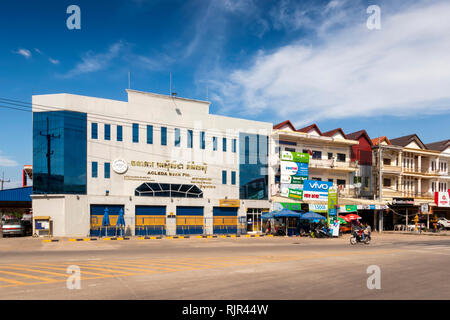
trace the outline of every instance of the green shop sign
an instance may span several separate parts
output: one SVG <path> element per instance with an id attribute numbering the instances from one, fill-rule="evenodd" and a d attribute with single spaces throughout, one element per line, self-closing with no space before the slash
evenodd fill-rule
<path id="1" fill-rule="evenodd" d="M 279 203 L 283 208 L 294 211 L 301 211 L 301 204 L 299 203 Z"/>
<path id="2" fill-rule="evenodd" d="M 295 199 L 300 200 L 304 199 L 303 198 L 303 190 L 285 187 L 282 187 L 281 190 L 281 196 Z"/>
<path id="3" fill-rule="evenodd" d="M 309 163 L 309 161 L 310 155 L 307 153 L 302 153 L 287 151 L 281 151 L 281 160 L 286 161 L 298 162 L 303 163 Z"/>

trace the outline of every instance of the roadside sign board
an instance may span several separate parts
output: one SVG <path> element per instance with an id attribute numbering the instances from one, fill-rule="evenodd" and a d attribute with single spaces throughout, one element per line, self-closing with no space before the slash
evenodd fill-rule
<path id="1" fill-rule="evenodd" d="M 448 192 L 435 192 L 435 204 L 439 207 L 450 207 L 450 193 Z"/>
<path id="2" fill-rule="evenodd" d="M 308 177 L 308 163 L 296 162 L 284 161 L 280 161 L 280 171 L 281 175 L 289 176 L 304 177 Z"/>
<path id="3" fill-rule="evenodd" d="M 324 201 L 328 201 L 328 189 L 332 186 L 332 182 L 319 181 L 311 180 L 306 180 L 304 181 L 303 190 L 303 197 L 304 199 Z"/>
<path id="4" fill-rule="evenodd" d="M 287 151 L 281 151 L 281 160 L 288 161 L 303 163 L 309 163 L 309 159 L 310 155 L 307 153 L 302 153 Z"/>
<path id="5" fill-rule="evenodd" d="M 336 207 L 337 205 L 338 191 L 336 187 L 332 186 L 328 188 L 328 221 L 328 225 L 333 224 L 337 221 L 337 209 Z"/>

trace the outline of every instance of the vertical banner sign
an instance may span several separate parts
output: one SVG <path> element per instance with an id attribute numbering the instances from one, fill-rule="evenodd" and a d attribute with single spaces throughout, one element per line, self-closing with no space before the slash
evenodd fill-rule
<path id="1" fill-rule="evenodd" d="M 337 192 L 337 188 L 332 186 L 328 190 L 328 214 L 327 219 L 328 225 L 333 224 L 337 221 L 337 198 L 338 196 Z"/>
<path id="2" fill-rule="evenodd" d="M 303 200 L 303 187 L 304 181 L 308 179 L 309 169 L 308 162 L 309 164 L 309 154 L 305 153 L 301 153 L 285 151 L 281 151 L 280 172 L 281 173 L 280 180 L 280 190 L 281 196 L 292 198 L 299 200 Z"/>

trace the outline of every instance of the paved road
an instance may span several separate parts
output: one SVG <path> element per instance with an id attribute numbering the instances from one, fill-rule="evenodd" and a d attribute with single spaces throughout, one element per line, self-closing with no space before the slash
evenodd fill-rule
<path id="1" fill-rule="evenodd" d="M 351 246 L 346 237 L 340 239 L 276 238 L 176 239 L 81 242 L 68 242 L 44 243 L 40 240 L 29 238 L 0 239 L 0 299 L 295 299 L 450 299 L 449 267 L 450 263 L 450 237 L 399 235 L 375 235 L 372 244 Z M 368 290 L 367 285 L 367 267 L 375 264 L 381 269 L 381 289 Z M 69 276 L 66 272 L 70 265 L 77 265 L 81 271 L 81 289 L 68 289 L 66 283 Z"/>

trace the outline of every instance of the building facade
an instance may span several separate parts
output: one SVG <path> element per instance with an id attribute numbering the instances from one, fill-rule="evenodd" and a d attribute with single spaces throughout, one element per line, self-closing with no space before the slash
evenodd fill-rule
<path id="1" fill-rule="evenodd" d="M 309 208 L 304 207 L 307 210 L 325 204 L 312 200 L 304 199 L 300 200 L 281 198 L 283 192 L 282 187 L 280 167 L 280 153 L 284 151 L 304 153 L 309 153 L 309 180 L 313 180 L 330 182 L 339 188 L 339 194 L 341 198 L 354 197 L 356 193 L 353 181 L 358 168 L 356 162 L 351 162 L 351 147 L 358 144 L 357 141 L 348 139 L 342 130 L 338 129 L 323 133 L 320 130 L 315 124 L 297 130 L 288 120 L 279 124 L 274 125 L 272 136 L 272 152 L 270 169 L 272 170 L 271 176 L 273 180 L 270 181 L 273 204 L 290 202 L 309 204 Z"/>
<path id="2" fill-rule="evenodd" d="M 379 197 L 380 183 L 383 201 L 387 203 L 395 213 L 388 216 L 384 226 L 388 229 L 394 229 L 397 224 L 408 224 L 412 217 L 419 213 L 423 204 L 428 206 L 433 213 L 434 203 L 434 192 L 440 190 L 447 190 L 449 178 L 448 168 L 449 154 L 440 150 L 434 150 L 432 144 L 426 146 L 415 133 L 407 136 L 391 139 L 384 137 L 373 139 L 374 180 L 375 184 L 376 196 Z"/>
<path id="3" fill-rule="evenodd" d="M 254 225 L 252 217 L 270 209 L 268 154 L 271 124 L 210 114 L 210 102 L 128 90 L 128 102 L 66 94 L 33 95 L 33 211 L 36 216 L 50 216 L 53 224 L 53 236 L 78 236 L 112 234 L 117 233 L 116 222 L 123 213 L 125 220 L 125 231 L 127 235 L 236 233 L 246 231 L 259 231 L 260 227 Z M 102 225 L 105 210 L 109 216 L 109 231 Z"/>

